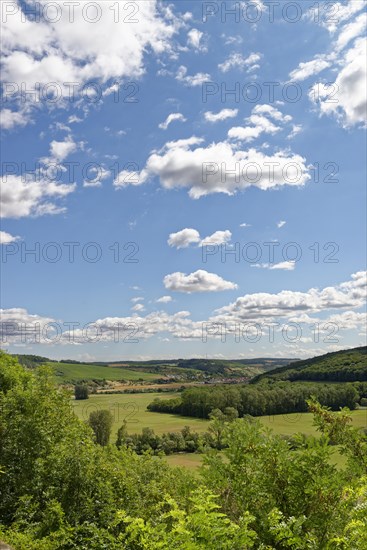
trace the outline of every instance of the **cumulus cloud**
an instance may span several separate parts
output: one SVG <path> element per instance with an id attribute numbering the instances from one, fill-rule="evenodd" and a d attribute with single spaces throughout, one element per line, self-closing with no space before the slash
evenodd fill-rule
<path id="1" fill-rule="evenodd" d="M 172 301 L 172 297 L 168 295 L 166 295 L 161 297 L 156 300 L 157 303 L 168 303 Z"/>
<path id="2" fill-rule="evenodd" d="M 333 4 L 333 10 L 334 16 L 322 17 L 315 18 L 315 11 L 312 7 L 307 13 L 307 17 L 313 22 L 317 21 L 317 23 L 323 27 L 327 28 L 330 33 L 333 34 L 337 31 L 339 27 L 359 12 L 364 9 L 365 6 L 363 2 L 355 1 L 350 1 L 346 3 L 337 2 Z"/>
<path id="3" fill-rule="evenodd" d="M 88 174 L 88 179 L 85 179 L 83 183 L 83 187 L 101 187 L 103 181 L 111 176 L 111 172 L 103 167 L 104 166 L 93 166 L 89 169 Z"/>
<path id="4" fill-rule="evenodd" d="M 207 292 L 215 292 L 235 289 L 239 286 L 232 282 L 224 280 L 223 278 L 216 274 L 208 272 L 204 270 L 198 270 L 190 274 L 186 274 L 181 272 L 176 272 L 165 276 L 163 281 L 166 288 L 173 291 L 186 293 Z"/>
<path id="5" fill-rule="evenodd" d="M 136 303 L 140 301 L 144 301 L 144 297 L 140 296 L 136 297 L 135 297 L 131 299 L 131 302 Z"/>
<path id="6" fill-rule="evenodd" d="M 351 22 L 344 26 L 341 30 L 336 42 L 336 47 L 338 51 L 342 50 L 353 40 L 359 36 L 364 35 L 366 31 L 367 17 L 367 13 L 362 13 Z"/>
<path id="7" fill-rule="evenodd" d="M 284 220 L 282 220 L 278 222 L 277 225 L 278 228 L 282 228 L 286 223 L 286 221 Z"/>
<path id="8" fill-rule="evenodd" d="M 131 309 L 135 312 L 144 311 L 145 309 L 144 305 L 140 303 L 138 303 L 134 305 Z"/>
<path id="9" fill-rule="evenodd" d="M 251 68 L 251 66 L 256 64 L 261 59 L 262 55 L 259 53 L 251 53 L 248 57 L 244 57 L 241 53 L 232 52 L 226 60 L 222 63 L 218 65 L 219 70 L 224 73 L 225 73 L 234 68 L 241 70 L 247 68 Z"/>
<path id="10" fill-rule="evenodd" d="M 17 241 L 21 239 L 22 238 L 18 236 L 14 236 L 4 231 L 0 231 L 0 245 L 4 245 L 12 243 Z"/>
<path id="11" fill-rule="evenodd" d="M 353 274 L 351 280 L 334 287 L 327 287 L 323 289 L 312 288 L 306 292 L 301 292 L 286 290 L 274 294 L 268 293 L 260 293 L 248 294 L 240 297 L 234 302 L 218 310 L 217 319 L 242 321 L 253 319 L 266 319 L 270 320 L 279 317 L 293 316 L 297 313 L 303 314 L 320 312 L 325 310 L 358 308 L 363 306 L 366 300 L 366 272 L 358 272 Z"/>
<path id="12" fill-rule="evenodd" d="M 279 188 L 284 185 L 303 186 L 310 178 L 304 158 L 288 151 L 279 151 L 269 156 L 253 148 L 246 150 L 241 150 L 227 142 L 212 143 L 206 147 L 200 146 L 193 148 L 193 145 L 200 144 L 202 140 L 193 137 L 186 140 L 181 140 L 167 143 L 161 151 L 152 153 L 147 161 L 145 169 L 146 177 L 158 176 L 162 186 L 167 189 L 182 188 L 188 188 L 190 197 L 195 199 L 214 193 L 224 193 L 228 195 L 232 195 L 239 191 L 253 186 L 263 190 Z"/>
<path id="13" fill-rule="evenodd" d="M 63 198 L 77 189 L 75 184 L 60 184 L 50 181 L 44 180 L 28 181 L 21 176 L 6 175 L 2 177 L 2 190 L 0 199 L 1 211 L 1 217 L 8 218 L 18 218 L 30 216 L 39 216 L 47 214 L 56 214 L 64 212 L 66 209 L 53 201 Z"/>
<path id="14" fill-rule="evenodd" d="M 186 122 L 187 119 L 186 119 L 182 113 L 171 113 L 166 119 L 165 121 L 159 124 L 159 128 L 165 130 L 167 129 L 170 124 L 174 121 L 177 121 Z"/>
<path id="15" fill-rule="evenodd" d="M 276 120 L 280 122 L 282 122 L 286 123 L 291 121 L 293 117 L 289 115 L 285 115 L 280 111 L 271 105 L 267 104 L 258 104 L 253 108 L 252 113 L 255 114 L 263 115 L 267 115 Z"/>
<path id="16" fill-rule="evenodd" d="M 276 125 L 270 118 L 283 125 L 291 121 L 292 117 L 289 115 L 285 115 L 273 106 L 266 104 L 262 104 L 254 107 L 250 116 L 245 119 L 246 126 L 232 127 L 228 132 L 228 137 L 239 141 L 250 142 L 257 138 L 264 133 L 274 135 L 282 129 L 282 126 Z"/>
<path id="17" fill-rule="evenodd" d="M 326 85 L 322 83 L 316 83 L 312 88 L 309 95 L 310 99 L 319 107 L 321 114 L 332 115 L 336 116 L 342 123 L 346 127 L 358 124 L 366 125 L 367 111 L 366 88 L 367 72 L 366 57 L 367 41 L 364 37 L 357 40 L 354 46 L 347 51 L 342 61 L 342 67 L 334 83 Z"/>
<path id="18" fill-rule="evenodd" d="M 231 231 L 227 230 L 223 231 L 217 231 L 211 235 L 203 239 L 200 244 L 201 246 L 220 245 L 225 244 L 230 242 L 232 235 Z"/>
<path id="19" fill-rule="evenodd" d="M 0 309 L 0 329 L 1 339 L 3 343 L 21 342 L 25 343 L 31 341 L 39 341 L 43 343 L 47 343 L 47 335 L 51 336 L 55 334 L 55 327 L 51 325 L 56 322 L 55 319 L 35 314 L 30 314 L 25 308 L 11 308 L 9 309 Z"/>
<path id="20" fill-rule="evenodd" d="M 227 243 L 231 240 L 232 234 L 229 230 L 223 231 L 219 230 L 213 233 L 213 234 L 201 239 L 200 234 L 197 230 L 190 228 L 186 228 L 176 233 L 172 233 L 169 235 L 168 244 L 173 247 L 180 248 L 186 248 L 192 244 L 198 244 L 198 246 L 202 246 L 219 245 Z"/>
<path id="21" fill-rule="evenodd" d="M 0 124 L 1 128 L 5 130 L 9 130 L 14 128 L 18 126 L 22 127 L 27 125 L 30 121 L 30 117 L 28 112 L 24 110 L 14 111 L 10 109 L 5 108 L 0 111 Z"/>
<path id="22" fill-rule="evenodd" d="M 298 125 L 294 124 L 292 125 L 292 129 L 290 133 L 287 137 L 287 139 L 292 139 L 301 132 L 302 132 L 303 129 L 302 125 Z"/>
<path id="23" fill-rule="evenodd" d="M 200 235 L 198 231 L 192 228 L 187 228 L 175 233 L 170 233 L 168 241 L 169 246 L 174 247 L 178 249 L 183 248 L 187 248 L 191 244 L 200 242 Z"/>
<path id="24" fill-rule="evenodd" d="M 188 32 L 187 37 L 188 37 L 187 42 L 188 46 L 194 49 L 204 51 L 206 50 L 206 46 L 202 43 L 202 39 L 204 35 L 204 33 L 195 28 L 193 28 Z"/>
<path id="25" fill-rule="evenodd" d="M 73 153 L 77 150 L 78 146 L 69 134 L 63 141 L 59 141 L 53 140 L 50 144 L 50 152 L 51 156 L 55 161 L 60 162 L 64 161 L 69 155 Z"/>
<path id="26" fill-rule="evenodd" d="M 225 120 L 229 118 L 233 118 L 237 116 L 238 112 L 238 109 L 233 109 L 225 108 L 218 112 L 219 113 L 214 113 L 210 111 L 205 112 L 204 115 L 205 120 L 212 123 Z"/>
<path id="27" fill-rule="evenodd" d="M 179 68 L 176 75 L 176 80 L 185 84 L 186 86 L 191 87 L 201 86 L 205 82 L 209 81 L 211 78 L 209 74 L 200 72 L 193 75 L 187 75 L 187 67 L 181 65 Z"/>
<path id="28" fill-rule="evenodd" d="M 304 292 L 284 290 L 277 293 L 253 293 L 239 297 L 232 303 L 217 310 L 215 315 L 201 321 L 192 321 L 189 311 L 180 311 L 171 315 L 163 311 L 158 311 L 142 316 L 137 312 L 125 317 L 109 317 L 98 319 L 92 323 L 98 336 L 94 342 L 122 340 L 131 342 L 133 338 L 146 339 L 161 333 L 170 333 L 176 338 L 185 340 L 202 338 L 204 327 L 224 323 L 229 334 L 243 323 L 259 323 L 271 326 L 280 331 L 280 321 L 313 325 L 319 322 L 321 331 L 329 331 L 328 323 L 332 323 L 338 327 L 338 337 L 341 330 L 366 330 L 366 315 L 355 310 L 365 305 L 366 299 L 366 271 L 361 271 L 353 274 L 349 280 L 338 285 L 320 289 L 312 288 Z M 27 341 L 38 335 L 42 344 L 55 344 L 86 343 L 85 333 L 82 329 L 76 328 L 70 331 L 66 323 L 58 322 L 58 331 L 54 319 L 28 313 L 27 309 L 13 308 L 0 311 L 1 318 L 0 329 L 3 342 L 7 343 L 20 342 L 24 337 L 24 327 L 27 326 Z M 216 275 L 203 271 L 187 275 L 181 273 L 170 275 L 167 282 L 182 292 L 226 290 L 223 286 L 232 285 Z M 163 303 L 169 302 L 164 295 L 159 301 Z M 317 316 L 317 312 L 322 312 L 322 318 Z M 301 349 L 297 342 L 297 353 Z M 284 355 L 284 349 L 278 352 Z M 323 349 L 314 351 L 321 353 Z"/>
<path id="29" fill-rule="evenodd" d="M 272 123 L 268 118 L 261 116 L 256 115 L 252 115 L 246 119 L 247 123 L 252 125 L 242 127 L 240 126 L 236 127 L 232 127 L 228 132 L 228 137 L 239 141 L 250 142 L 257 138 L 262 134 L 265 133 L 273 135 L 281 130 L 281 128 Z"/>
<path id="30" fill-rule="evenodd" d="M 303 80 L 329 69 L 338 73 L 333 83 L 329 78 L 326 85 L 324 80 L 314 83 L 309 92 L 309 98 L 319 109 L 321 115 L 335 116 L 343 126 L 348 127 L 361 124 L 365 126 L 367 117 L 366 82 L 367 77 L 366 54 L 367 45 L 365 35 L 366 31 L 367 13 L 360 13 L 363 3 L 350 1 L 347 5 L 338 3 L 334 6 L 337 11 L 337 15 L 332 22 L 328 21 L 323 23 L 335 37 L 328 52 L 316 55 L 312 60 L 300 63 L 296 69 L 290 72 L 290 77 L 294 80 Z"/>
<path id="31" fill-rule="evenodd" d="M 312 60 L 307 62 L 301 62 L 297 68 L 292 71 L 289 76 L 294 81 L 303 81 L 311 76 L 319 73 L 331 65 L 331 62 L 327 60 L 324 56 L 319 56 Z"/>
<path id="32" fill-rule="evenodd" d="M 116 189 L 123 188 L 131 185 L 138 186 L 144 183 L 147 179 L 148 175 L 145 170 L 139 171 L 135 169 L 135 163 L 131 163 L 131 170 L 127 170 L 125 169 L 119 172 L 119 173 L 114 180 L 113 184 Z"/>
<path id="33" fill-rule="evenodd" d="M 24 83 L 27 90 L 36 90 L 36 83 L 40 83 L 41 88 L 52 82 L 57 86 L 58 94 L 63 98 L 69 98 L 73 89 L 64 83 L 78 83 L 77 93 L 79 93 L 86 82 L 94 81 L 105 85 L 111 79 L 139 78 L 144 72 L 144 57 L 148 51 L 157 56 L 172 49 L 171 40 L 180 27 L 180 21 L 172 15 L 172 10 L 167 9 L 155 0 L 139 3 L 136 7 L 136 14 L 131 14 L 131 2 L 122 0 L 119 4 L 120 13 L 129 17 L 130 24 L 124 24 L 122 33 L 120 24 L 115 23 L 114 1 L 105 1 L 97 4 L 99 20 L 97 24 L 89 21 L 85 14 L 83 2 L 75 4 L 72 8 L 74 15 L 73 32 L 70 32 L 70 14 L 66 6 L 61 7 L 59 20 L 54 22 L 43 19 L 38 22 L 25 16 L 23 3 L 18 1 L 18 8 L 13 15 L 8 15 L 2 26 L 2 34 L 3 80 L 17 85 Z M 48 0 L 40 0 L 41 9 Z M 61 106 L 60 100 L 57 106 Z"/>

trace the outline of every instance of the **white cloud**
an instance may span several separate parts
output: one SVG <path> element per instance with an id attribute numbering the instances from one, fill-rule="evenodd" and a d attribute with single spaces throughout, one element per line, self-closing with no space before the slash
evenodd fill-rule
<path id="1" fill-rule="evenodd" d="M 365 5 L 364 3 L 357 0 L 355 1 L 352 0 L 346 3 L 337 2 L 332 4 L 332 13 L 325 17 L 316 17 L 317 11 L 315 14 L 315 6 L 307 12 L 307 17 L 313 22 L 317 21 L 320 25 L 328 29 L 331 34 L 335 33 L 339 26 L 346 21 L 356 14 L 360 11 L 364 9 Z"/>
<path id="2" fill-rule="evenodd" d="M 252 113 L 252 114 L 263 115 L 267 115 L 276 120 L 280 122 L 282 122 L 286 123 L 291 121 L 293 117 L 289 115 L 285 115 L 280 111 L 274 107 L 268 104 L 258 104 L 253 108 Z"/>
<path id="3" fill-rule="evenodd" d="M 111 172 L 100 165 L 96 166 L 92 166 L 88 171 L 88 179 L 85 179 L 83 183 L 83 187 L 101 187 L 102 181 L 106 179 L 111 176 Z"/>
<path id="4" fill-rule="evenodd" d="M 251 224 L 245 223 L 241 223 L 240 226 L 241 227 L 245 228 L 250 227 L 251 227 Z"/>
<path id="5" fill-rule="evenodd" d="M 236 284 L 225 280 L 216 274 L 210 273 L 204 270 L 198 270 L 195 272 L 187 275 L 187 274 L 180 272 L 176 272 L 165 276 L 164 281 L 163 281 L 166 288 L 173 291 L 188 293 L 199 292 L 214 292 L 234 289 L 238 288 Z"/>
<path id="6" fill-rule="evenodd" d="M 54 158 L 60 162 L 64 160 L 68 156 L 72 153 L 76 151 L 77 145 L 69 135 L 65 140 L 61 141 L 52 141 L 50 145 L 50 152 L 53 158 Z"/>
<path id="7" fill-rule="evenodd" d="M 191 244 L 198 244 L 198 246 L 202 246 L 219 245 L 228 243 L 231 239 L 232 233 L 228 230 L 223 231 L 219 230 L 215 232 L 211 235 L 201 239 L 199 232 L 197 230 L 190 228 L 186 228 L 176 233 L 171 233 L 167 242 L 170 246 L 178 248 L 187 248 Z"/>
<path id="8" fill-rule="evenodd" d="M 362 9 L 363 2 L 352 1 L 347 4 L 336 3 L 333 7 L 336 17 L 325 20 L 320 24 L 327 27 L 332 34 L 338 31 L 327 53 L 317 54 L 312 60 L 300 63 L 297 68 L 290 73 L 290 77 L 294 80 L 303 80 L 321 72 L 328 68 L 339 74 L 332 83 L 329 76 L 327 83 L 323 80 L 315 83 L 310 89 L 309 98 L 319 108 L 320 113 L 336 117 L 345 128 L 355 125 L 366 125 L 367 112 L 366 87 L 367 74 L 366 59 L 367 44 L 365 35 L 366 31 L 367 13 L 358 14 Z M 312 9 L 306 17 L 311 17 Z"/>
<path id="9" fill-rule="evenodd" d="M 136 303 L 140 301 L 144 301 L 144 297 L 138 296 L 139 297 L 135 297 L 131 299 L 131 302 Z"/>
<path id="10" fill-rule="evenodd" d="M 279 228 L 283 227 L 286 223 L 286 221 L 282 220 L 277 223 L 277 227 Z"/>
<path id="11" fill-rule="evenodd" d="M 167 189 L 182 188 L 189 188 L 190 197 L 196 199 L 212 193 L 224 193 L 228 195 L 232 195 L 239 191 L 253 186 L 263 190 L 278 188 L 285 185 L 298 186 L 304 185 L 310 178 L 304 158 L 288 151 L 279 151 L 270 156 L 253 148 L 243 151 L 227 142 L 212 143 L 206 147 L 197 147 L 191 150 L 190 146 L 199 142 L 198 138 L 193 137 L 188 140 L 182 140 L 168 143 L 161 151 L 152 153 L 147 161 L 145 172 L 149 177 L 158 176 L 163 187 Z"/>
<path id="12" fill-rule="evenodd" d="M 30 121 L 29 113 L 23 110 L 17 111 L 13 111 L 10 109 L 5 108 L 0 111 L 0 124 L 3 130 L 8 130 L 12 129 L 17 126 L 22 126 L 20 127 L 26 126 Z"/>
<path id="13" fill-rule="evenodd" d="M 359 272 L 352 275 L 351 280 L 334 287 L 327 287 L 323 289 L 312 288 L 305 292 L 285 290 L 275 294 L 267 293 L 260 293 L 248 294 L 240 297 L 234 302 L 218 310 L 218 315 L 210 320 L 214 321 L 227 321 L 240 322 L 252 319 L 266 319 L 270 320 L 279 317 L 285 317 L 294 316 L 297 312 L 303 314 L 322 311 L 330 309 L 346 309 L 362 307 L 366 300 L 366 272 Z"/>
<path id="14" fill-rule="evenodd" d="M 144 58 L 150 52 L 157 56 L 172 49 L 171 39 L 180 27 L 180 21 L 172 15 L 172 11 L 163 6 L 157 0 L 136 4 L 136 14 L 131 13 L 132 2 L 123 0 L 119 2 L 119 13 L 129 18 L 129 23 L 124 24 L 122 33 L 120 24 L 116 24 L 115 17 L 114 2 L 107 0 L 97 4 L 100 15 L 98 23 L 91 23 L 85 16 L 84 2 L 77 3 L 72 7 L 73 15 L 73 32 L 70 32 L 70 12 L 64 5 L 60 11 L 61 17 L 57 22 L 50 22 L 45 19 L 40 22 L 25 18 L 22 7 L 18 1 L 18 10 L 12 15 L 8 15 L 2 26 L 2 68 L 4 81 L 14 83 L 19 86 L 23 83 L 27 90 L 35 90 L 35 83 L 40 83 L 41 89 L 52 81 L 58 89 L 58 101 L 51 107 L 61 107 L 67 105 L 59 99 L 69 97 L 73 88 L 64 83 L 78 83 L 76 89 L 78 97 L 86 82 L 94 81 L 106 85 L 112 79 L 138 78 L 144 74 L 145 69 Z M 47 0 L 38 0 L 41 6 L 47 4 Z M 34 101 L 28 97 L 28 101 L 31 105 Z M 52 105 L 45 100 L 43 104 Z"/>
<path id="15" fill-rule="evenodd" d="M 367 111 L 366 100 L 366 83 L 367 77 L 366 56 L 367 40 L 364 38 L 359 38 L 355 43 L 353 47 L 347 51 L 342 62 L 342 67 L 335 81 L 332 85 L 325 85 L 322 83 L 316 83 L 312 88 L 309 95 L 310 99 L 319 106 L 321 114 L 332 115 L 336 116 L 346 127 L 358 124 L 366 124 Z"/>
<path id="16" fill-rule="evenodd" d="M 172 18 L 172 12 L 161 10 L 157 1 L 139 3 L 137 15 L 129 17 L 135 20 L 134 24 L 126 24 L 122 34 L 120 25 L 115 23 L 111 0 L 98 4 L 101 15 L 98 24 L 90 23 L 84 15 L 83 4 L 75 5 L 74 10 L 73 34 L 71 33 L 68 10 L 62 10 L 62 16 L 59 21 L 52 23 L 44 21 L 37 23 L 28 19 L 23 23 L 21 9 L 14 16 L 8 16 L 4 25 L 2 41 L 5 58 L 5 80 L 15 83 L 20 75 L 26 78 L 27 84 L 37 82 L 83 82 L 94 79 L 99 79 L 104 82 L 111 78 L 140 76 L 144 70 L 143 58 L 146 50 L 150 49 L 157 54 L 170 49 L 170 40 L 176 31 L 178 22 Z M 16 65 L 14 55 L 25 54 L 28 58 L 28 72 L 24 72 L 25 66 Z M 121 13 L 125 13 L 129 3 L 123 0 L 120 4 Z M 48 0 L 41 0 L 40 4 L 46 4 Z M 58 72 L 61 67 L 65 69 L 64 73 Z M 76 77 L 69 81 L 70 76 Z"/>
<path id="17" fill-rule="evenodd" d="M 186 119 L 182 113 L 171 113 L 166 119 L 165 121 L 159 124 L 159 128 L 165 130 L 167 129 L 170 124 L 174 121 L 177 121 L 186 122 L 187 119 Z"/>
<path id="18" fill-rule="evenodd" d="M 331 62 L 326 59 L 325 56 L 317 56 L 316 58 L 310 61 L 306 62 L 301 62 L 298 67 L 289 74 L 290 78 L 294 81 L 302 81 L 310 77 L 319 73 L 331 65 Z"/>
<path id="19" fill-rule="evenodd" d="M 139 171 L 133 169 L 133 162 L 130 170 L 122 170 L 113 181 L 113 184 L 116 189 L 123 188 L 129 186 L 129 185 L 138 186 L 142 184 L 146 181 L 148 175 L 145 170 Z"/>
<path id="20" fill-rule="evenodd" d="M 69 115 L 68 122 L 70 124 L 75 123 L 79 123 L 83 121 L 84 120 L 79 117 L 75 115 L 71 115 L 70 117 Z"/>
<path id="21" fill-rule="evenodd" d="M 336 42 L 336 46 L 337 50 L 342 50 L 347 46 L 349 42 L 353 40 L 359 36 L 364 35 L 366 30 L 367 17 L 367 13 L 361 13 L 356 19 L 342 28 L 340 33 Z"/>
<path id="22" fill-rule="evenodd" d="M 193 28 L 187 33 L 188 38 L 187 42 L 189 47 L 193 48 L 197 50 L 206 51 L 206 46 L 202 44 L 202 40 L 204 33 L 195 28 Z"/>
<path id="23" fill-rule="evenodd" d="M 255 322 L 274 327 L 276 331 L 281 330 L 281 324 L 291 322 L 312 325 L 318 322 L 321 332 L 329 331 L 328 323 L 332 323 L 339 328 L 338 336 L 342 337 L 341 330 L 363 331 L 366 327 L 366 315 L 353 310 L 363 306 L 366 301 L 366 272 L 357 272 L 347 281 L 338 285 L 321 289 L 312 288 L 305 292 L 284 290 L 277 293 L 259 293 L 249 294 L 239 297 L 232 303 L 217 310 L 215 315 L 206 320 L 194 321 L 190 318 L 190 311 L 180 311 L 171 315 L 163 311 L 154 312 L 142 317 L 136 312 L 126 317 L 108 317 L 96 320 L 93 324 L 98 327 L 100 335 L 99 341 L 105 342 L 116 341 L 116 336 L 122 339 L 126 336 L 131 338 L 132 329 L 136 329 L 136 338 L 145 339 L 161 333 L 170 333 L 176 338 L 185 340 L 202 338 L 204 324 L 225 323 L 227 334 L 235 332 L 242 323 Z M 1 329 L 3 339 L 8 343 L 20 341 L 23 326 L 27 324 L 29 340 L 32 325 L 36 334 L 41 334 L 41 343 L 57 343 L 64 344 L 75 343 L 85 343 L 85 330 L 76 329 L 70 334 L 62 322 L 58 323 L 64 332 L 61 337 L 57 334 L 53 334 L 52 327 L 48 327 L 49 340 L 43 341 L 43 328 L 50 323 L 56 323 L 54 319 L 31 314 L 21 307 L 0 311 L 2 324 Z M 167 282 L 177 287 L 178 291 L 189 292 L 225 290 L 222 278 L 204 271 L 189 275 L 171 274 L 175 277 Z M 304 353 L 297 342 L 295 354 Z M 311 315 L 322 311 L 322 319 Z M 284 349 L 274 352 L 284 356 Z M 326 310 L 336 310 L 326 316 Z M 323 353 L 322 348 L 313 353 Z M 234 284 L 224 281 L 225 286 Z"/>
<path id="24" fill-rule="evenodd" d="M 218 121 L 222 121 L 227 119 L 236 117 L 238 114 L 238 109 L 233 109 L 225 108 L 218 112 L 219 113 L 214 113 L 210 111 L 205 112 L 204 115 L 205 120 L 209 122 L 214 123 Z"/>
<path id="25" fill-rule="evenodd" d="M 137 312 L 146 310 L 145 309 L 145 308 L 143 304 L 138 303 L 132 307 L 132 311 Z"/>
<path id="26" fill-rule="evenodd" d="M 266 104 L 261 104 L 254 107 L 250 116 L 245 119 L 246 126 L 232 127 L 228 132 L 228 137 L 240 141 L 250 142 L 257 138 L 264 133 L 273 135 L 280 131 L 283 128 L 274 124 L 267 116 L 280 123 L 285 124 L 289 123 L 293 118 L 289 115 L 285 115 L 273 106 Z"/>
<path id="27" fill-rule="evenodd" d="M 255 64 L 261 59 L 262 55 L 258 53 L 252 53 L 247 57 L 245 57 L 241 54 L 236 52 L 232 52 L 229 56 L 227 60 L 222 63 L 218 65 L 219 70 L 224 73 L 234 68 L 239 68 L 237 69 L 242 70 L 245 68 Z"/>
<path id="28" fill-rule="evenodd" d="M 227 35 L 223 33 L 221 36 L 221 37 L 226 45 L 236 44 L 237 45 L 241 45 L 243 42 L 243 37 L 239 35 L 232 36 L 234 35 L 227 36 Z"/>
<path id="29" fill-rule="evenodd" d="M 170 233 L 168 241 L 169 246 L 174 247 L 178 249 L 183 248 L 187 248 L 191 244 L 200 242 L 200 235 L 198 231 L 194 229 L 190 228 L 186 228 L 176 233 Z"/>
<path id="30" fill-rule="evenodd" d="M 2 177 L 1 208 L 1 217 L 8 218 L 19 218 L 29 216 L 39 216 L 47 214 L 56 214 L 64 212 L 65 208 L 48 201 L 51 200 L 61 199 L 65 197 L 76 189 L 76 184 L 58 184 L 54 182 L 41 179 L 34 181 L 27 181 L 21 176 L 6 175 Z"/>
<path id="31" fill-rule="evenodd" d="M 116 94 L 116 97 L 118 97 L 118 93 L 120 88 L 120 83 L 116 82 L 104 90 L 102 95 L 104 96 L 108 96 L 114 94 Z"/>
<path id="32" fill-rule="evenodd" d="M 0 231 L 0 245 L 4 245 L 12 243 L 17 241 L 21 239 L 22 238 L 18 236 L 14 236 L 6 232 L 2 231 Z"/>
<path id="33" fill-rule="evenodd" d="M 187 75 L 187 67 L 181 65 L 179 68 L 176 75 L 176 80 L 183 83 L 189 87 L 193 87 L 200 86 L 205 82 L 209 81 L 211 78 L 208 73 L 197 73 L 194 75 Z"/>
<path id="34" fill-rule="evenodd" d="M 297 135 L 302 132 L 303 128 L 302 125 L 297 125 L 293 124 L 292 129 L 292 130 L 288 136 L 287 135 L 287 139 L 292 139 Z"/>
<path id="35" fill-rule="evenodd" d="M 157 303 L 168 303 L 172 301 L 172 297 L 167 295 L 161 297 L 156 300 Z"/>
<path id="36" fill-rule="evenodd" d="M 8 309 L 0 309 L 0 325 L 2 340 L 3 344 L 10 343 L 22 340 L 22 343 L 26 337 L 28 342 L 37 338 L 43 343 L 48 343 L 43 341 L 42 341 L 45 334 L 52 335 L 56 327 L 52 326 L 46 326 L 51 323 L 55 323 L 54 319 L 39 315 L 29 314 L 27 310 L 23 308 L 10 308 Z M 25 328 L 26 327 L 27 331 L 25 334 Z"/>
<path id="37" fill-rule="evenodd" d="M 263 133 L 267 133 L 273 135 L 281 130 L 280 127 L 275 125 L 265 117 L 256 115 L 252 115 L 246 120 L 252 126 L 236 127 L 232 127 L 228 132 L 228 137 L 240 141 L 250 142 L 259 137 Z"/>
<path id="38" fill-rule="evenodd" d="M 211 235 L 203 239 L 200 243 L 201 246 L 220 245 L 225 244 L 230 242 L 232 235 L 231 231 L 227 230 L 223 231 L 217 231 Z"/>
<path id="39" fill-rule="evenodd" d="M 295 261 L 290 260 L 292 261 L 285 261 L 274 264 L 265 263 L 261 264 L 252 264 L 251 267 L 261 268 L 265 269 L 274 270 L 280 270 L 293 271 L 295 268 Z"/>

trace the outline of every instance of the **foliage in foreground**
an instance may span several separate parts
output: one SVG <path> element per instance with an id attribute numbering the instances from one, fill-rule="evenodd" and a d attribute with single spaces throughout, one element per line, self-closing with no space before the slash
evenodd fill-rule
<path id="1" fill-rule="evenodd" d="M 97 445 L 92 429 L 76 417 L 71 409 L 69 396 L 56 388 L 52 382 L 52 373 L 43 367 L 33 372 L 27 371 L 6 354 L 0 355 L 0 536 L 17 550 L 98 549 L 156 550 L 160 549 L 209 550 L 244 550 L 320 549 L 367 550 L 367 491 L 366 436 L 349 426 L 347 411 L 332 413 L 313 401 L 309 403 L 323 438 L 301 441 L 296 450 L 292 450 L 286 441 L 261 427 L 258 422 L 250 419 L 234 419 L 225 426 L 223 435 L 227 448 L 223 453 L 213 450 L 208 453 L 200 480 L 182 469 L 169 467 L 159 458 L 147 454 L 139 456 L 129 448 Z M 328 461 L 333 448 L 328 444 L 331 438 L 349 458 L 345 471 L 339 471 Z"/>

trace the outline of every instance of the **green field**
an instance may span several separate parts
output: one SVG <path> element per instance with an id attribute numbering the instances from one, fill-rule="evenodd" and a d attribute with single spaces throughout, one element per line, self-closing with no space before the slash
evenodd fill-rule
<path id="1" fill-rule="evenodd" d="M 165 459 L 170 466 L 178 466 L 187 468 L 191 470 L 196 470 L 202 465 L 203 455 L 196 453 L 180 453 L 176 454 L 173 454 L 163 458 Z M 344 468 L 347 462 L 347 458 L 339 453 L 337 448 L 335 448 L 331 458 L 330 462 L 339 468 Z"/>
<path id="2" fill-rule="evenodd" d="M 137 371 L 124 367 L 117 367 L 68 363 L 58 363 L 52 362 L 48 364 L 54 371 L 57 383 L 76 382 L 82 380 L 108 380 L 115 381 L 122 380 L 135 381 L 142 379 L 145 381 L 154 381 L 162 375 L 146 372 L 142 370 Z"/>
<path id="3" fill-rule="evenodd" d="M 309 435 L 316 435 L 319 433 L 313 425 L 313 415 L 310 413 L 295 413 L 295 414 L 260 417 L 259 419 L 263 425 L 271 429 L 276 433 L 280 435 L 290 435 L 299 432 Z M 203 455 L 192 453 L 180 453 L 168 456 L 164 459 L 172 466 L 182 466 L 192 470 L 196 469 L 201 465 Z M 359 428 L 367 428 L 367 409 L 351 411 L 352 425 Z M 330 461 L 339 468 L 343 468 L 346 463 L 346 457 L 340 454 L 335 447 Z"/>
<path id="4" fill-rule="evenodd" d="M 315 435 L 318 433 L 316 429 L 313 425 L 313 415 L 310 413 L 293 413 L 293 414 L 269 416 L 259 417 L 263 425 L 272 429 L 275 433 L 289 435 L 299 432 L 309 435 Z M 362 409 L 360 410 L 356 410 L 351 412 L 353 426 L 360 428 L 367 428 L 367 409 Z"/>
<path id="5" fill-rule="evenodd" d="M 118 429 L 126 418 L 128 432 L 133 433 L 140 433 L 143 427 L 150 427 L 158 434 L 170 431 L 179 431 L 185 426 L 189 426 L 196 431 L 206 431 L 209 421 L 197 418 L 151 412 L 146 409 L 147 405 L 157 397 L 164 399 L 176 397 L 176 393 L 165 393 L 112 394 L 91 395 L 88 400 L 72 401 L 76 413 L 82 420 L 87 420 L 91 412 L 95 410 L 108 409 L 113 413 L 115 421 L 113 425 L 112 436 L 113 441 Z M 311 413 L 294 413 L 294 414 L 259 417 L 264 426 L 268 427 L 278 434 L 290 435 L 297 432 L 301 432 L 307 435 L 316 435 L 317 431 L 313 425 L 313 417 Z M 353 426 L 361 428 L 367 427 L 367 409 L 352 411 Z"/>
<path id="6" fill-rule="evenodd" d="M 165 393 L 114 394 L 109 394 L 91 395 L 88 400 L 73 401 L 74 410 L 79 417 L 84 420 L 88 419 L 90 413 L 95 410 L 110 409 L 114 417 L 114 422 L 112 432 L 112 440 L 113 442 L 118 429 L 126 418 L 127 428 L 130 433 L 140 433 L 144 427 L 151 427 L 158 435 L 168 431 L 179 431 L 185 426 L 190 426 L 193 430 L 200 431 L 205 431 L 207 427 L 208 421 L 200 419 L 168 414 L 163 414 L 147 411 L 146 406 L 157 397 L 164 399 L 172 398 L 177 396 L 177 393 Z"/>

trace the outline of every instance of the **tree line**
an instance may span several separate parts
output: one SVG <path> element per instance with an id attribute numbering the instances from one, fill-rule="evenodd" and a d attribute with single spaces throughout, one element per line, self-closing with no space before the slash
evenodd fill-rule
<path id="1" fill-rule="evenodd" d="M 362 397 L 367 396 L 367 384 L 334 384 L 277 382 L 268 384 L 246 385 L 233 387 L 223 386 L 192 388 L 184 390 L 180 397 L 166 400 L 158 398 L 148 405 L 148 410 L 158 412 L 176 414 L 201 418 L 208 418 L 212 410 L 217 409 L 224 411 L 226 407 L 232 407 L 237 411 L 239 418 L 246 415 L 257 416 L 307 412 L 307 401 L 311 396 L 315 396 L 321 404 L 335 410 L 345 406 L 353 410 Z"/>

